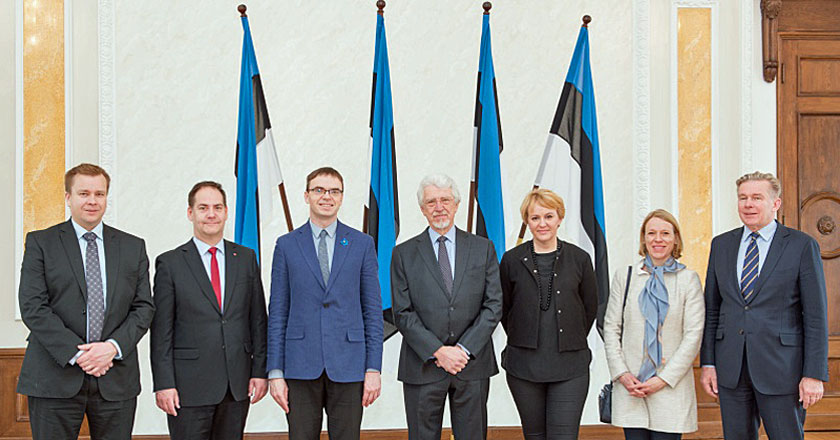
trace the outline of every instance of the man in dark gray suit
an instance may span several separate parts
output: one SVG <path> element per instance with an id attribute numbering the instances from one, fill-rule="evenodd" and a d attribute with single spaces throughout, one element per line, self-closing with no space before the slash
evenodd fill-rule
<path id="1" fill-rule="evenodd" d="M 140 382 L 136 345 L 149 327 L 154 313 L 148 278 L 148 260 L 143 240 L 103 224 L 102 219 L 106 208 L 110 177 L 102 168 L 91 164 L 80 164 L 65 173 L 65 200 L 72 218 L 52 227 L 27 234 L 21 272 L 19 295 L 21 316 L 30 333 L 16 392 L 28 396 L 31 430 L 34 439 L 77 439 L 84 416 L 88 417 L 91 439 L 130 439 Z"/>
<path id="2" fill-rule="evenodd" d="M 260 400 L 267 393 L 266 364 L 266 317 L 265 300 L 260 271 L 254 250 L 222 239 L 228 211 L 225 192 L 220 184 L 210 181 L 196 183 L 189 193 L 187 215 L 193 226 L 193 237 L 186 243 L 159 256 L 156 261 L 154 292 L 156 311 L 151 330 L 151 362 L 157 406 L 166 413 L 171 440 L 187 440 L 242 439 L 250 404 Z"/>
<path id="3" fill-rule="evenodd" d="M 391 265 L 391 281 L 392 303 L 396 325 L 403 337 L 399 363 L 398 379 L 403 382 L 409 439 L 440 439 L 442 420 L 447 394 L 449 398 L 453 433 L 457 439 L 486 439 L 487 423 L 486 403 L 489 391 L 489 378 L 498 372 L 491 336 L 501 317 L 502 297 L 497 257 L 492 243 L 488 240 L 454 228 L 453 220 L 461 198 L 454 182 L 449 176 L 433 175 L 422 179 L 417 195 L 421 210 L 430 226 L 417 236 L 394 248 Z"/>
<path id="4" fill-rule="evenodd" d="M 802 440 L 806 409 L 820 400 L 823 394 L 823 382 L 828 380 L 827 354 L 828 350 L 826 291 L 819 246 L 813 238 L 776 222 L 774 218 L 781 205 L 779 181 L 771 174 L 754 172 L 737 179 L 739 216 L 745 226 L 717 236 L 712 242 L 705 288 L 706 316 L 701 355 L 701 382 L 707 394 L 719 398 L 725 439 L 754 440 L 758 438 L 759 417 L 763 420 L 769 440 Z"/>

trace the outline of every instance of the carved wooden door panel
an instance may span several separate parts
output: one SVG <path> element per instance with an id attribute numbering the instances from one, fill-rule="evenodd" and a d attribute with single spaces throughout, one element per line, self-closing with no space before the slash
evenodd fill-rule
<path id="1" fill-rule="evenodd" d="M 830 382 L 826 385 L 826 398 L 807 413 L 806 430 L 840 430 L 840 34 L 829 33 L 817 34 L 780 34 L 780 62 L 777 80 L 778 104 L 778 171 L 783 184 L 782 205 L 780 220 L 787 225 L 807 233 L 816 239 L 820 245 L 827 287 L 829 335 L 829 360 Z"/>

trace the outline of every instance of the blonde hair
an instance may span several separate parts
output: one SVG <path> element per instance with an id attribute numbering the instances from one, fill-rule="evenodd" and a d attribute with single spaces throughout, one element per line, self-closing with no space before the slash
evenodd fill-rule
<path id="1" fill-rule="evenodd" d="M 763 173 L 759 171 L 754 171 L 756 172 L 749 173 L 742 176 L 736 180 L 736 190 L 739 189 L 741 184 L 748 181 L 767 181 L 771 187 L 770 195 L 773 200 L 781 196 L 781 182 L 771 173 Z"/>
<path id="2" fill-rule="evenodd" d="M 652 211 L 645 217 L 640 230 L 640 238 L 639 255 L 643 256 L 647 256 L 647 250 L 645 242 L 645 229 L 648 222 L 653 218 L 658 218 L 669 223 L 673 226 L 675 238 L 674 243 L 674 247 L 671 253 L 671 256 L 676 259 L 681 257 L 683 246 L 679 225 L 675 217 L 669 212 L 663 209 L 657 209 Z"/>
<path id="3" fill-rule="evenodd" d="M 520 207 L 520 211 L 523 222 L 527 223 L 528 211 L 532 204 L 537 203 L 545 207 L 556 211 L 561 221 L 565 218 L 565 205 L 562 198 L 551 190 L 538 188 L 529 192 L 525 197 Z"/>

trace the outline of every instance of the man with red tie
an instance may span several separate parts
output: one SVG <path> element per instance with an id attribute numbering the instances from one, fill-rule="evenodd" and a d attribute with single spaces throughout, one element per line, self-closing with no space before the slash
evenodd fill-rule
<path id="1" fill-rule="evenodd" d="M 151 329 L 151 360 L 157 406 L 167 414 L 169 431 L 171 439 L 241 439 L 250 403 L 257 403 L 266 393 L 266 318 L 265 301 L 259 268 L 254 251 L 223 239 L 227 210 L 225 192 L 217 182 L 204 181 L 196 184 L 189 193 L 187 214 L 194 227 L 194 236 L 186 243 L 157 257 L 154 284 L 154 300 L 157 308 Z"/>

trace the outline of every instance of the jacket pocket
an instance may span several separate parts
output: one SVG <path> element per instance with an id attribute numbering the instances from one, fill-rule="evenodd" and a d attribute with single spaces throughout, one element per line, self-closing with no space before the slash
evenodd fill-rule
<path id="1" fill-rule="evenodd" d="M 251 354 L 252 352 L 252 347 L 250 343 L 244 343 L 244 349 L 246 353 Z"/>
<path id="2" fill-rule="evenodd" d="M 716 329 L 715 338 L 716 340 L 720 340 L 723 339 L 724 335 L 724 328 L 718 328 Z"/>
<path id="3" fill-rule="evenodd" d="M 780 333 L 780 340 L 782 345 L 787 346 L 803 346 L 803 336 L 801 332 L 797 333 Z"/>
<path id="4" fill-rule="evenodd" d="M 199 350 L 194 348 L 173 348 L 173 359 L 199 359 Z"/>
<path id="5" fill-rule="evenodd" d="M 352 329 L 352 328 L 347 331 L 347 340 L 351 342 L 364 342 L 365 340 L 364 330 L 359 328 L 360 329 Z"/>
<path id="6" fill-rule="evenodd" d="M 304 327 L 302 326 L 288 326 L 286 333 L 286 340 L 292 340 L 303 339 L 305 334 Z"/>

